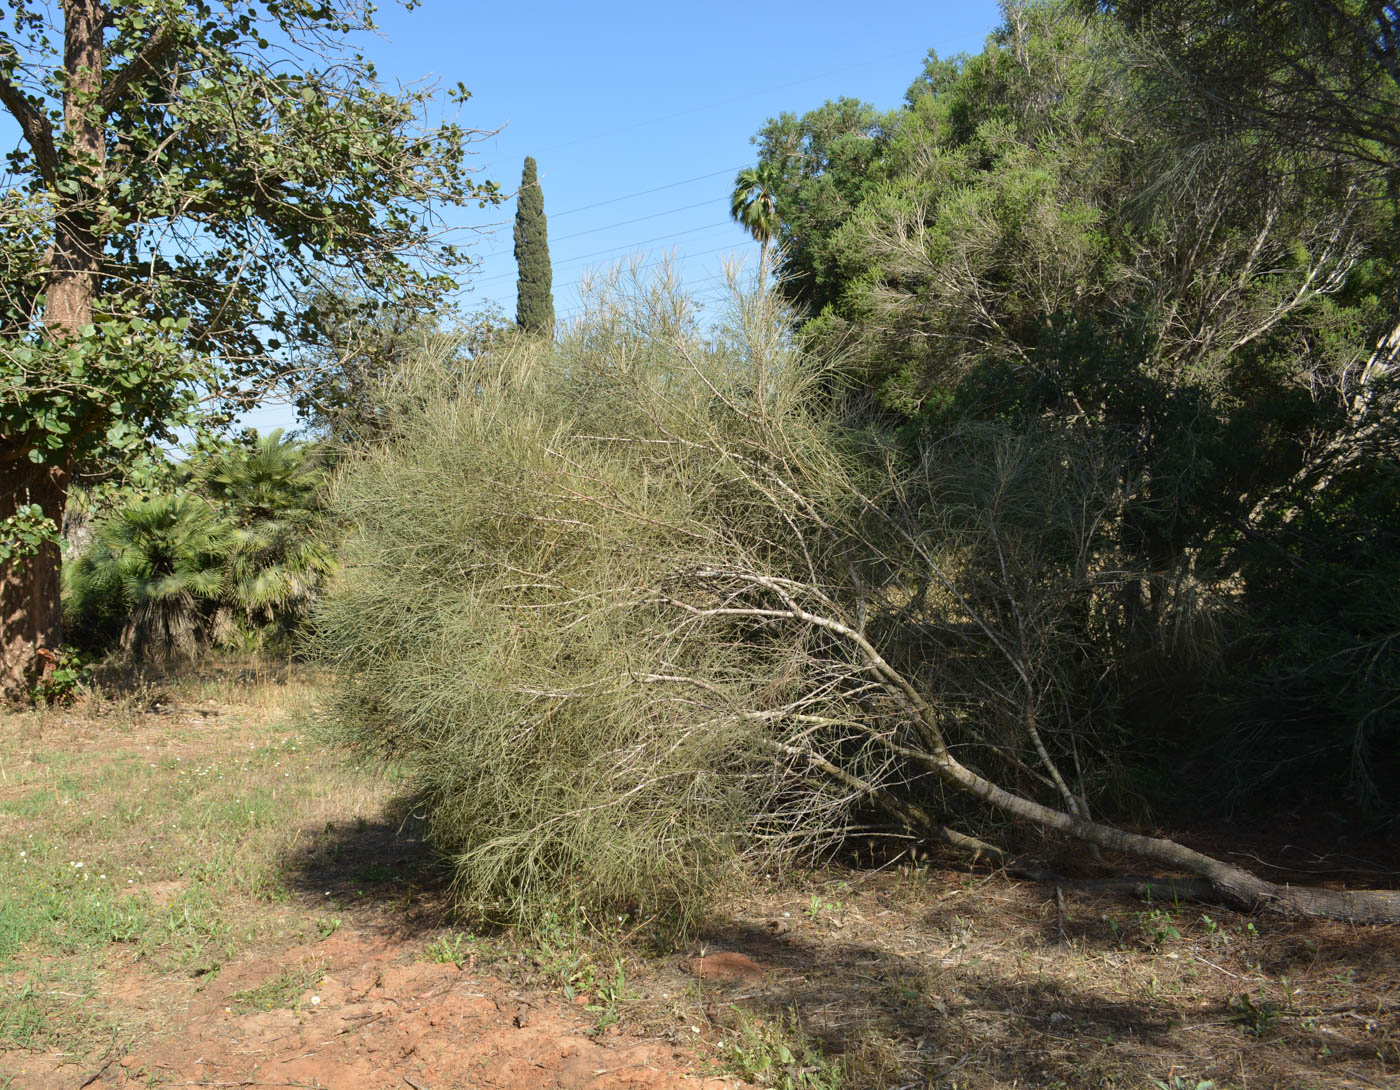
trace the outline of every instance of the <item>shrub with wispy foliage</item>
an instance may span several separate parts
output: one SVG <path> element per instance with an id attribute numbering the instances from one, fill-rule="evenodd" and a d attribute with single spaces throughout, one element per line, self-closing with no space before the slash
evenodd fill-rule
<path id="1" fill-rule="evenodd" d="M 400 422 L 399 438 L 348 467 L 333 490 L 333 511 L 348 527 L 337 584 L 317 614 L 318 641 L 340 679 L 332 718 L 361 751 L 404 759 L 412 766 L 431 835 L 453 858 L 461 897 L 521 919 L 563 904 L 692 911 L 716 865 L 733 857 L 735 843 L 796 798 L 773 793 L 782 778 L 750 709 L 772 703 L 795 679 L 765 642 L 728 629 L 717 639 L 666 601 L 697 569 L 778 550 L 780 511 L 739 454 L 768 442 L 776 419 L 785 418 L 789 441 L 824 449 L 821 427 L 799 408 L 809 378 L 790 357 L 771 314 L 708 343 L 691 328 L 684 303 L 659 287 L 642 287 L 627 300 L 605 299 L 559 343 L 517 343 L 508 354 L 475 362 L 446 390 L 442 371 L 428 364 L 421 379 L 437 391 Z M 778 822 L 769 833 L 806 835 L 797 823 Z M 701 678 L 708 690 L 666 679 Z M 393 398 L 416 384 L 401 378 Z"/>
<path id="2" fill-rule="evenodd" d="M 710 338 L 697 333 L 684 300 L 662 283 L 607 291 L 557 345 L 522 341 L 454 372 L 427 360 L 384 391 L 394 436 L 350 464 L 333 490 L 332 509 L 348 530 L 339 578 L 316 616 L 320 649 L 336 675 L 330 722 L 362 754 L 406 764 L 430 835 L 454 863 L 458 895 L 471 906 L 525 922 L 557 909 L 660 911 L 683 923 L 692 917 L 710 880 L 736 859 L 786 860 L 866 836 L 935 841 L 1005 856 L 948 824 L 972 822 L 986 836 L 988 810 L 1201 875 L 1233 903 L 1288 903 L 1288 910 L 1336 912 L 1168 841 L 1133 835 L 1095 821 L 1090 811 L 1126 814 L 1136 792 L 1122 765 L 1152 752 L 1125 727 L 1143 653 L 1130 589 L 1142 579 L 1116 538 L 1132 497 L 1116 446 L 1075 428 L 964 426 L 938 438 L 895 439 L 837 424 L 839 391 L 787 342 L 785 319 L 766 298 L 738 298 L 731 323 Z M 1183 579 L 1158 598 L 1164 636 L 1152 660 L 1196 670 L 1214 640 L 1209 589 Z"/>

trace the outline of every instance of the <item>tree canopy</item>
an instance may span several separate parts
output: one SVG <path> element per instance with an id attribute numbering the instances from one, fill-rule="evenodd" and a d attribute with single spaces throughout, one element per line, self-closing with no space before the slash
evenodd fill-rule
<path id="1" fill-rule="evenodd" d="M 800 311 L 800 339 L 845 361 L 846 420 L 915 440 L 975 424 L 1113 454 L 1125 504 L 1111 524 L 1125 564 L 1142 573 L 1113 624 L 1116 716 L 1132 716 L 1184 761 L 1227 744 L 1230 759 L 1211 762 L 1253 786 L 1314 776 L 1370 799 L 1399 760 L 1391 559 L 1400 537 L 1392 363 L 1400 346 L 1395 199 L 1385 127 L 1390 83 L 1385 5 L 1260 4 L 1258 25 L 1228 4 L 1113 5 L 1113 12 L 1049 0 L 1014 5 L 979 55 L 929 59 L 898 110 L 882 113 L 849 98 L 772 120 L 756 136 L 762 164 L 782 172 L 776 187 L 781 290 Z M 1253 41 L 1260 90 L 1236 93 L 1225 72 Z M 1336 113 L 1292 83 L 1367 90 Z M 1233 666 L 1232 684 L 1210 681 L 1189 660 L 1202 649 Z M 1171 651 L 1169 634 L 1191 614 L 1215 636 Z M 1284 724 L 1261 752 L 1258 723 Z"/>
<path id="2" fill-rule="evenodd" d="M 465 257 L 442 231 L 445 206 L 497 200 L 497 186 L 473 179 L 464 160 L 473 132 L 453 122 L 429 123 L 432 90 L 387 91 L 356 44 L 373 25 L 369 6 L 289 0 L 234 5 L 228 2 L 21 0 L 0 36 L 0 101 L 18 123 L 23 139 L 9 154 L 0 217 L 0 516 L 54 529 L 73 473 L 98 465 L 119 465 L 212 408 L 233 408 L 285 364 L 284 346 L 311 336 L 326 316 L 321 308 L 302 305 L 321 284 L 350 281 L 369 296 L 423 309 L 453 285 L 449 274 Z M 22 690 L 37 648 L 58 640 L 56 552 L 51 543 L 32 546 L 26 564 L 8 563 L 0 579 L 7 691 Z"/>

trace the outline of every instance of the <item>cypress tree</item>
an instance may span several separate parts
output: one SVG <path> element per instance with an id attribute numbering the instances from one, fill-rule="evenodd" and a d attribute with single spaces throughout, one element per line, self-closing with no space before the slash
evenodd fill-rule
<path id="1" fill-rule="evenodd" d="M 526 157 L 517 202 L 517 210 L 514 231 L 515 255 L 518 269 L 517 324 L 523 331 L 553 338 L 555 321 L 552 293 L 552 272 L 548 249 L 546 219 L 543 208 L 542 194 L 537 178 L 537 164 L 533 157 Z"/>

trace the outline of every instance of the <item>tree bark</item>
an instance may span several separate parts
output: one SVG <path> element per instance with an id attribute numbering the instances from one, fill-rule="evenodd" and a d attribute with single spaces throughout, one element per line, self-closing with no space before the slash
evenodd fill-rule
<path id="1" fill-rule="evenodd" d="M 64 65 L 68 80 L 64 95 L 65 146 L 62 151 L 71 179 L 78 183 L 78 192 L 65 200 L 56 217 L 53 259 L 47 275 L 44 326 L 51 335 L 71 336 L 92 320 L 102 254 L 96 228 L 96 201 L 106 164 L 105 119 L 102 115 L 101 98 L 104 65 L 103 36 L 106 8 L 100 0 L 64 0 L 65 26 Z"/>
<path id="2" fill-rule="evenodd" d="M 36 555 L 0 567 L 0 652 L 4 657 L 0 669 L 0 693 L 6 701 L 17 702 L 27 699 L 36 680 L 52 662 L 49 653 L 55 651 L 63 642 L 59 544 L 47 541 Z M 7 480 L 0 496 L 0 519 L 12 514 L 20 504 L 37 503 L 61 528 L 71 471 L 68 467 L 26 465 L 32 469 L 27 484 Z"/>
<path id="3" fill-rule="evenodd" d="M 42 314 L 46 338 L 60 342 L 74 338 L 93 318 L 102 260 L 98 207 L 106 160 L 106 133 L 101 96 L 104 68 L 103 30 L 108 10 L 102 0 L 64 0 L 64 67 L 67 77 L 64 99 L 64 138 L 55 142 L 45 120 L 38 118 L 24 132 L 37 153 L 57 151 L 54 180 L 75 182 L 77 191 L 50 190 L 58 204 Z M 0 567 L 0 694 L 8 701 L 24 700 L 63 639 L 59 546 L 48 542 L 34 555 Z M 13 514 L 20 505 L 34 502 L 61 528 L 73 466 L 66 461 L 58 465 L 34 465 L 23 450 L 6 451 L 22 460 L 0 480 L 0 518 Z"/>

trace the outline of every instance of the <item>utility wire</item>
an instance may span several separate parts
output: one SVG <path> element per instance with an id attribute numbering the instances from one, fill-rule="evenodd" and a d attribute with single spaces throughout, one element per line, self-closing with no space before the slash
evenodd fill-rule
<path id="1" fill-rule="evenodd" d="M 719 222 L 651 238 L 560 260 L 551 263 L 556 267 L 571 264 L 591 258 L 633 249 L 655 242 L 680 237 L 729 225 L 733 221 L 725 220 Z M 475 283 L 482 284 L 518 275 L 514 272 L 507 272 L 480 279 Z"/>
<path id="2" fill-rule="evenodd" d="M 554 219 L 640 196 L 646 195 L 722 175 L 735 173 L 751 163 L 727 168 L 710 173 L 609 199 L 557 213 L 549 213 L 549 218 Z"/>
<path id="3" fill-rule="evenodd" d="M 550 239 L 551 242 L 562 241 L 580 237 L 590 234 L 636 223 L 676 213 L 714 204 L 716 200 L 712 198 L 704 201 L 622 221 Z"/>
<path id="4" fill-rule="evenodd" d="M 658 266 L 669 259 L 677 265 L 694 259 L 726 251 L 736 251 L 739 247 L 735 245 L 725 245 L 703 251 L 675 256 L 663 256 L 649 260 L 638 266 L 638 272 Z M 570 288 L 577 288 L 585 282 L 586 277 L 581 277 L 575 280 L 557 286 L 556 292 L 560 293 Z"/>

